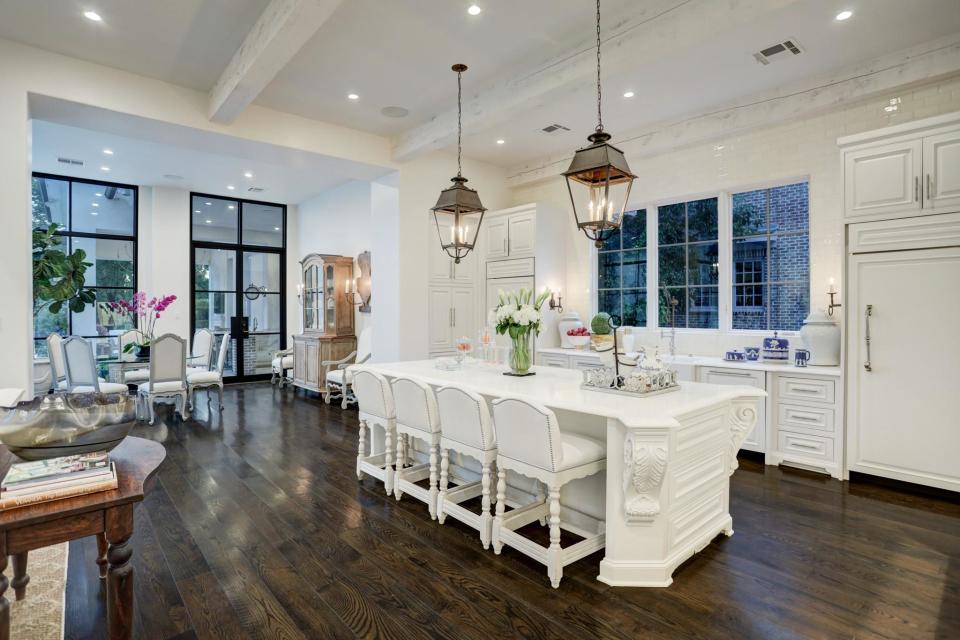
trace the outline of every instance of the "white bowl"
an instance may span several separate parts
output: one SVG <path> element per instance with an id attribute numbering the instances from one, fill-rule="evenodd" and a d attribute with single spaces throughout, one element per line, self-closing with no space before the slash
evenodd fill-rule
<path id="1" fill-rule="evenodd" d="M 568 335 L 567 338 L 570 344 L 578 348 L 582 347 L 590 343 L 591 337 L 590 335 Z"/>

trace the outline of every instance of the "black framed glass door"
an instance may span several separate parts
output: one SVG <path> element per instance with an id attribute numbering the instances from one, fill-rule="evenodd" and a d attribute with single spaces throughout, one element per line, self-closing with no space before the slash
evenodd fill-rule
<path id="1" fill-rule="evenodd" d="M 225 365 L 224 377 L 237 381 L 264 379 L 270 375 L 270 366 L 274 353 L 286 347 L 285 280 L 285 225 L 286 209 L 283 205 L 222 198 L 193 193 L 191 197 L 192 285 L 191 320 L 193 330 L 208 327 L 220 339 L 225 337 L 231 341 Z"/>

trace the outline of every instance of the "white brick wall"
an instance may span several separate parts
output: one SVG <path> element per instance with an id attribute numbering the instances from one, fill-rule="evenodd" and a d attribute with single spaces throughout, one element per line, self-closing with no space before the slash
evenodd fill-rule
<path id="1" fill-rule="evenodd" d="M 632 155 L 629 145 L 624 146 L 632 171 L 639 176 L 632 190 L 644 201 L 655 201 L 740 187 L 784 179 L 810 176 L 811 307 L 825 307 L 828 277 L 835 277 L 842 296 L 844 292 L 841 276 L 844 251 L 840 154 L 836 144 L 837 137 L 960 110 L 960 77 L 956 77 L 894 93 L 885 97 L 855 104 L 798 121 L 713 141 L 650 157 Z M 590 315 L 593 299 L 589 253 L 590 244 L 570 223 L 565 250 L 568 264 L 564 298 L 567 307 L 586 317 Z M 742 335 L 722 335 L 698 333 L 678 333 L 678 352 L 717 355 L 724 350 L 759 341 Z M 551 203 L 569 213 L 569 200 L 561 177 L 512 190 L 514 204 L 539 201 Z M 887 113 L 882 109 L 893 96 L 902 98 L 897 112 Z M 655 343 L 654 336 L 645 336 L 644 342 Z"/>

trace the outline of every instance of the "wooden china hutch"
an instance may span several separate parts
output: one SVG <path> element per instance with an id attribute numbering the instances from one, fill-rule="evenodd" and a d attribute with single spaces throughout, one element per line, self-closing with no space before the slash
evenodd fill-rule
<path id="1" fill-rule="evenodd" d="M 324 254 L 308 254 L 301 262 L 303 288 L 300 299 L 302 309 L 303 333 L 293 337 L 294 370 L 293 381 L 295 386 L 320 393 L 325 393 L 325 371 L 322 362 L 341 360 L 356 350 L 357 341 L 355 335 L 354 306 L 346 294 L 346 282 L 354 279 L 354 266 L 352 257 Z"/>

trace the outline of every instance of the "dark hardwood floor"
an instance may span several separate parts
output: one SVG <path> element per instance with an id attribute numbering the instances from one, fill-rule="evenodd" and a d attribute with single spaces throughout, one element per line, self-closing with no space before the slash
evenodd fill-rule
<path id="1" fill-rule="evenodd" d="M 408 497 L 398 503 L 370 478 L 358 483 L 355 476 L 356 411 L 326 406 L 319 400 L 261 384 L 227 388 L 223 414 L 209 413 L 201 401 L 194 418 L 182 424 L 161 408 L 157 426 L 138 425 L 133 434 L 163 441 L 168 453 L 154 490 L 137 510 L 134 543 L 136 637 L 148 639 L 253 638 L 633 638 L 960 638 L 960 504 L 943 498 L 919 496 L 867 484 L 846 484 L 805 472 L 781 470 L 744 460 L 733 478 L 731 496 L 735 536 L 719 538 L 675 572 L 673 585 L 666 589 L 614 589 L 594 580 L 601 553 L 567 567 L 560 590 L 551 589 L 544 568 L 506 547 L 501 557 L 482 549 L 474 532 L 449 518 L 443 527 L 430 520 L 424 505 Z M 66 639 L 105 638 L 104 588 L 97 576 L 95 539 L 71 543 L 67 591 Z"/>

